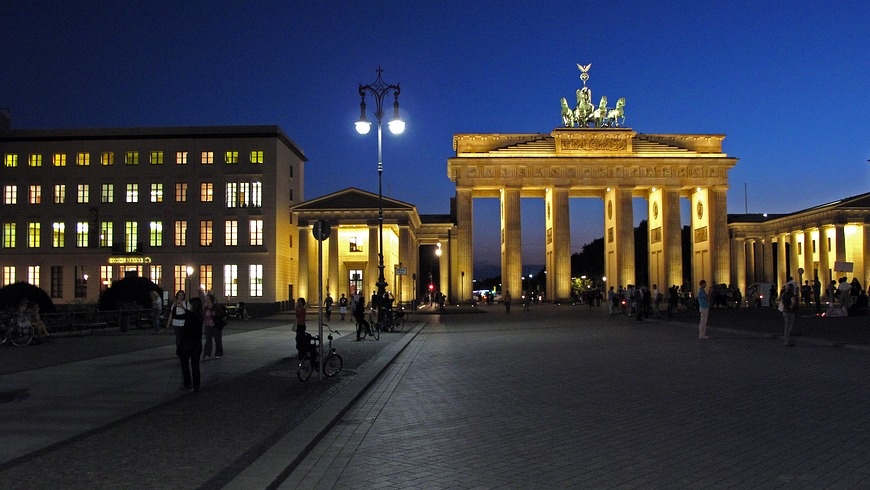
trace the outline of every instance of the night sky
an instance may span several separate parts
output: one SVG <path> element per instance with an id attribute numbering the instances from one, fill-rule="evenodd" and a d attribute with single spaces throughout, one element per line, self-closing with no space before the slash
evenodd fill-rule
<path id="1" fill-rule="evenodd" d="M 401 136 L 384 136 L 384 194 L 416 205 L 422 214 L 446 214 L 455 189 L 445 173 L 454 133 L 548 133 L 561 124 L 559 101 L 582 86 L 576 64 L 592 63 L 588 84 L 594 97 L 626 98 L 626 126 L 642 133 L 725 133 L 724 151 L 740 161 L 730 173 L 729 213 L 788 213 L 870 190 L 870 95 L 868 91 L 870 2 L 732 2 L 728 1 L 642 2 L 585 1 L 581 2 L 421 2 L 417 1 L 355 2 L 185 1 L 181 2 L 5 0 L 0 10 L 0 106 L 12 110 L 13 128 L 131 127 L 278 124 L 307 154 L 305 198 L 312 198 L 352 186 L 377 193 L 377 146 L 375 132 L 360 137 L 352 125 L 359 117 L 358 83 L 373 83 L 380 64 L 385 82 L 401 84 L 400 109 L 408 128 Z M 498 265 L 498 201 L 475 200 L 475 266 Z M 573 251 L 603 234 L 603 204 L 596 199 L 571 201 Z M 543 200 L 522 200 L 524 263 L 543 264 Z M 645 216 L 646 204 L 635 200 L 636 217 Z"/>

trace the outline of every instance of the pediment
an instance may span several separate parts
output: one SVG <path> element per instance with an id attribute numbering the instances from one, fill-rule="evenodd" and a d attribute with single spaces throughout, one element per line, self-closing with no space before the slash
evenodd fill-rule
<path id="1" fill-rule="evenodd" d="M 379 200 L 378 195 L 373 193 L 356 188 L 348 188 L 306 201 L 292 207 L 293 212 L 312 211 L 379 209 Z M 416 208 L 411 204 L 383 196 L 383 209 L 412 211 Z"/>

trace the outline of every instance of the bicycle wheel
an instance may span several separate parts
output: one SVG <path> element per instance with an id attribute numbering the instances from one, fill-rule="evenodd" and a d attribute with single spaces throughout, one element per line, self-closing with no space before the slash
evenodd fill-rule
<path id="1" fill-rule="evenodd" d="M 7 329 L 4 325 L 3 327 L 0 327 L 0 345 L 2 345 L 6 343 L 7 339 Z"/>
<path id="2" fill-rule="evenodd" d="M 28 326 L 24 327 L 20 326 L 15 326 L 7 332 L 9 342 L 14 346 L 21 347 L 29 345 L 33 339 L 33 329 Z"/>
<path id="3" fill-rule="evenodd" d="M 373 324 L 372 325 L 371 331 L 373 338 L 374 336 L 375 340 L 379 340 L 380 336 L 381 329 L 383 328 L 381 322 L 377 322 Z"/>
<path id="4" fill-rule="evenodd" d="M 395 332 L 402 332 L 404 328 L 405 324 L 405 315 L 401 315 L 396 317 L 393 322 L 393 328 Z"/>
<path id="5" fill-rule="evenodd" d="M 299 361 L 299 365 L 297 373 L 297 376 L 300 381 L 304 382 L 308 380 L 314 370 L 314 367 L 310 356 L 306 355 Z"/>
<path id="6" fill-rule="evenodd" d="M 343 366 L 343 360 L 341 356 L 335 353 L 330 353 L 326 358 L 324 365 L 324 375 L 328 377 L 333 377 L 338 374 L 341 370 Z"/>
<path id="7" fill-rule="evenodd" d="M 368 336 L 369 332 L 369 327 L 367 323 L 362 323 L 364 324 L 358 324 L 357 326 L 357 330 L 359 333 L 359 337 L 360 339 L 364 339 Z"/>

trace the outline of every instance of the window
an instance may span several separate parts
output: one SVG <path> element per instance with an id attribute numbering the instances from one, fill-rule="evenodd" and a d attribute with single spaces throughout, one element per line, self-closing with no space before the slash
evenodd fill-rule
<path id="1" fill-rule="evenodd" d="M 175 183 L 175 202 L 187 202 L 187 189 L 188 183 Z"/>
<path id="2" fill-rule="evenodd" d="M 77 184 L 77 203 L 83 203 L 85 204 L 89 202 L 89 184 Z"/>
<path id="3" fill-rule="evenodd" d="M 17 185 L 4 185 L 4 204 L 17 204 Z"/>
<path id="4" fill-rule="evenodd" d="M 253 182 L 251 185 L 251 206 L 258 208 L 262 207 L 262 186 L 261 182 Z M 291 202 L 292 200 L 292 194 L 291 196 Z"/>
<path id="5" fill-rule="evenodd" d="M 151 183 L 150 201 L 153 203 L 163 203 L 163 184 L 159 183 Z"/>
<path id="6" fill-rule="evenodd" d="M 74 271 L 74 278 L 75 282 L 74 287 L 74 298 L 85 298 L 87 295 L 87 282 L 85 278 L 88 275 L 86 275 L 82 266 L 75 266 Z"/>
<path id="7" fill-rule="evenodd" d="M 100 267 L 100 277 L 101 285 L 100 283 L 101 291 L 109 286 L 113 280 L 113 266 L 104 265 Z"/>
<path id="8" fill-rule="evenodd" d="M 209 152 L 205 151 L 201 153 L 201 164 L 204 165 L 211 165 L 213 164 L 214 156 L 213 152 Z"/>
<path id="9" fill-rule="evenodd" d="M 113 241 L 113 222 L 100 222 L 100 247 L 112 247 L 114 242 Z"/>
<path id="10" fill-rule="evenodd" d="M 53 202 L 56 204 L 63 204 L 65 201 L 65 184 L 55 184 L 54 187 L 54 197 Z"/>
<path id="11" fill-rule="evenodd" d="M 199 269 L 200 287 L 205 291 L 213 291 L 213 266 L 209 264 L 204 264 L 200 265 Z"/>
<path id="12" fill-rule="evenodd" d="M 79 166 L 90 166 L 90 154 L 88 153 L 78 153 L 77 156 L 76 161 L 76 165 Z"/>
<path id="13" fill-rule="evenodd" d="M 224 296 L 229 297 L 238 297 L 238 265 L 224 265 Z"/>
<path id="14" fill-rule="evenodd" d="M 150 161 L 151 165 L 163 165 L 164 161 L 164 151 L 150 151 Z"/>
<path id="15" fill-rule="evenodd" d="M 58 167 L 65 167 L 66 165 L 67 160 L 66 158 L 66 154 L 53 154 L 52 157 L 52 162 L 53 166 Z"/>
<path id="16" fill-rule="evenodd" d="M 162 283 L 162 265 L 152 265 L 148 267 L 151 281 L 159 285 Z"/>
<path id="17" fill-rule="evenodd" d="M 52 223 L 52 247 L 56 248 L 60 248 L 64 247 L 65 235 L 65 223 L 57 222 Z"/>
<path id="18" fill-rule="evenodd" d="M 175 246 L 181 247 L 186 246 L 187 222 L 182 220 L 180 221 L 174 221 L 174 227 L 175 233 L 174 242 Z"/>
<path id="19" fill-rule="evenodd" d="M 263 264 L 253 264 L 249 266 L 250 295 L 251 297 L 263 297 Z"/>
<path id="20" fill-rule="evenodd" d="M 188 282 L 187 266 L 183 265 L 174 265 L 173 270 L 174 274 L 175 288 L 176 291 L 181 290 L 187 290 L 186 285 Z"/>
<path id="21" fill-rule="evenodd" d="M 138 184 L 128 183 L 126 186 L 126 203 L 138 203 Z"/>
<path id="22" fill-rule="evenodd" d="M 139 165 L 139 156 L 138 151 L 128 151 L 125 155 L 125 165 Z"/>
<path id="23" fill-rule="evenodd" d="M 254 246 L 263 245 L 263 219 L 252 219 L 250 222 L 250 245 Z"/>
<path id="24" fill-rule="evenodd" d="M 358 241 L 357 237 L 350 237 L 349 240 L 349 252 L 363 252 L 363 251 L 362 247 L 358 244 L 357 239 Z"/>
<path id="25" fill-rule="evenodd" d="M 289 167 L 289 177 L 291 178 L 295 177 L 294 176 L 293 166 L 291 164 Z"/>
<path id="26" fill-rule="evenodd" d="M 88 247 L 89 240 L 89 226 L 88 222 L 77 222 L 76 227 L 76 247 L 84 248 Z"/>
<path id="27" fill-rule="evenodd" d="M 3 248 L 16 248 L 16 223 L 3 223 Z"/>
<path id="28" fill-rule="evenodd" d="M 29 185 L 29 204 L 41 204 L 41 185 Z"/>
<path id="29" fill-rule="evenodd" d="M 100 162 L 102 166 L 110 166 L 114 165 L 114 152 L 102 152 L 101 155 Z"/>
<path id="30" fill-rule="evenodd" d="M 203 182 L 201 185 L 201 193 L 200 198 L 201 202 L 213 202 L 213 183 L 207 182 L 209 183 Z"/>
<path id="31" fill-rule="evenodd" d="M 114 203 L 114 188 L 113 184 L 101 184 L 101 203 Z"/>
<path id="32" fill-rule="evenodd" d="M 252 150 L 250 155 L 250 159 L 252 164 L 262 164 L 263 162 L 263 151 L 261 150 Z"/>
<path id="33" fill-rule="evenodd" d="M 27 273 L 28 279 L 28 283 L 29 283 L 38 287 L 40 283 L 40 266 L 27 266 L 28 271 Z"/>
<path id="34" fill-rule="evenodd" d="M 3 266 L 3 286 L 9 285 L 14 283 L 16 279 L 16 268 L 13 266 Z"/>
<path id="35" fill-rule="evenodd" d="M 243 183 L 239 183 L 239 205 L 242 207 L 249 207 L 251 203 L 250 198 L 250 183 L 246 182 L 241 182 Z"/>
<path id="36" fill-rule="evenodd" d="M 233 208 L 237 207 L 238 192 L 239 184 L 234 182 L 230 182 L 226 184 L 226 206 L 229 208 Z"/>
<path id="37" fill-rule="evenodd" d="M 39 248 L 41 244 L 40 239 L 41 225 L 37 222 L 29 222 L 28 225 L 28 248 Z"/>
<path id="38" fill-rule="evenodd" d="M 125 224 L 125 230 L 124 251 L 130 253 L 138 251 L 138 222 L 134 221 L 126 221 Z"/>
<path id="39" fill-rule="evenodd" d="M 186 165 L 188 161 L 188 152 L 184 151 L 184 152 L 180 151 L 176 153 L 176 165 Z"/>
<path id="40" fill-rule="evenodd" d="M 50 296 L 53 298 L 63 298 L 63 266 L 51 266 L 51 279 Z"/>
<path id="41" fill-rule="evenodd" d="M 159 247 L 163 246 L 163 232 L 162 221 L 151 221 L 149 225 L 149 245 L 152 247 Z"/>
<path id="42" fill-rule="evenodd" d="M 225 162 L 228 164 L 237 164 L 238 162 L 239 152 L 237 151 L 227 151 L 225 154 Z"/>
<path id="43" fill-rule="evenodd" d="M 213 220 L 200 220 L 200 246 L 204 246 L 208 247 L 212 245 L 213 233 Z"/>
<path id="44" fill-rule="evenodd" d="M 42 155 L 40 154 L 30 154 L 29 157 L 28 161 L 28 165 L 31 167 L 41 167 L 42 165 Z"/>
<path id="45" fill-rule="evenodd" d="M 238 246 L 238 220 L 227 220 L 225 223 L 225 245 L 230 246 Z"/>
<path id="46" fill-rule="evenodd" d="M 4 158 L 4 163 L 5 167 L 8 167 L 13 168 L 18 166 L 18 155 L 16 154 L 6 154 Z"/>

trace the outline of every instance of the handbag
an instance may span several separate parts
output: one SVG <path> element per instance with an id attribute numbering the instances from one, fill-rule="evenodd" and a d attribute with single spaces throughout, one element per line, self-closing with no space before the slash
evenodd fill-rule
<path id="1" fill-rule="evenodd" d="M 781 300 L 778 307 L 778 309 L 780 312 L 784 312 L 785 311 L 785 307 L 783 302 Z"/>

